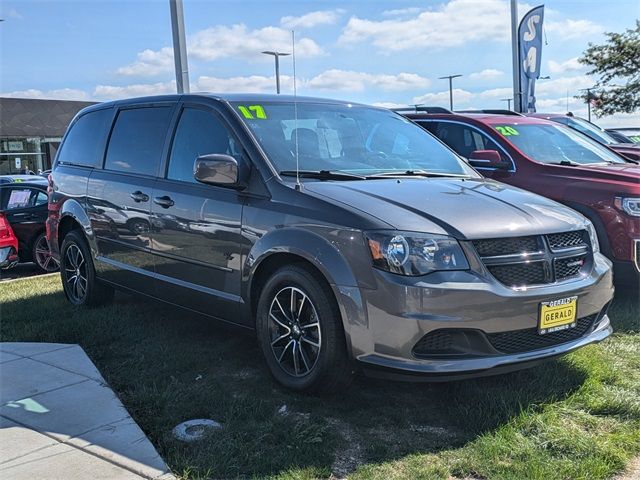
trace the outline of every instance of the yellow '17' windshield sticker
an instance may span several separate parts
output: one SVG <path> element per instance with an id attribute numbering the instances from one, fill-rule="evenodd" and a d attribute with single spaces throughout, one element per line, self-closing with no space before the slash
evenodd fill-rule
<path id="1" fill-rule="evenodd" d="M 261 105 L 256 105 L 244 106 L 240 105 L 238 108 L 242 114 L 246 119 L 267 119 L 266 113 L 264 109 Z"/>
<path id="2" fill-rule="evenodd" d="M 496 126 L 495 129 L 504 136 L 519 135 L 519 133 L 517 129 L 511 126 Z"/>

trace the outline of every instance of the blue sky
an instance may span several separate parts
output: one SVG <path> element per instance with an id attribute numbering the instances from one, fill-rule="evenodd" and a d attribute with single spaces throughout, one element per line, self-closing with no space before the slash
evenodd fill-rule
<path id="1" fill-rule="evenodd" d="M 420 103 L 448 106 L 447 82 L 437 78 L 451 73 L 464 75 L 455 81 L 456 109 L 507 106 L 501 99 L 510 97 L 511 73 L 508 0 L 367 1 L 212 1 L 184 0 L 190 74 L 192 91 L 275 91 L 273 59 L 259 52 L 274 49 L 290 51 L 290 30 L 296 30 L 298 93 L 393 106 Z M 168 0 L 1 1 L 0 8 L 0 61 L 0 96 L 102 100 L 175 91 Z M 552 78 L 538 81 L 538 111 L 565 111 L 568 93 L 570 110 L 584 115 L 584 106 L 572 97 L 594 82 L 576 60 L 590 42 L 601 42 L 605 31 L 620 31 L 633 26 L 640 13 L 640 0 L 595 1 L 552 0 L 546 1 L 545 26 L 547 43 L 542 52 L 542 74 Z M 292 91 L 292 64 L 289 56 L 280 61 L 283 92 Z M 640 114 L 598 120 L 603 125 L 640 124 Z M 537 3 L 520 3 L 520 15 Z"/>

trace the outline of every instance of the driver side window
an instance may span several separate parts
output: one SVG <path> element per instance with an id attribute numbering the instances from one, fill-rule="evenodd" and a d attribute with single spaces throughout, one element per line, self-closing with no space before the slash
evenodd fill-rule
<path id="1" fill-rule="evenodd" d="M 196 108 L 187 107 L 182 111 L 172 145 L 167 178 L 187 182 L 197 183 L 194 177 L 194 164 L 198 156 L 209 154 L 224 154 L 233 156 L 239 163 L 242 155 L 239 144 L 233 137 L 222 122 L 217 116 L 210 112 Z"/>

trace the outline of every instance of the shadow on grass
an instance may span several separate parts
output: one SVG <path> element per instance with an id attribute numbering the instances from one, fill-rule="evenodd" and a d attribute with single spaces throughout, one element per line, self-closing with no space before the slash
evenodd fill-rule
<path id="1" fill-rule="evenodd" d="M 460 446 L 486 432 L 494 430 L 522 413 L 568 396 L 584 382 L 586 373 L 564 361 L 550 361 L 534 369 L 483 379 L 434 384 L 409 384 L 358 378 L 349 390 L 332 398 L 319 398 L 291 393 L 280 388 L 270 377 L 253 337 L 222 327 L 214 321 L 172 307 L 119 293 L 114 304 L 91 310 L 77 309 L 67 304 L 60 292 L 6 302 L 1 305 L 0 341 L 42 341 L 80 344 L 86 351 L 173 470 L 188 477 L 261 476 L 305 469 L 311 477 L 328 476 L 333 472 L 344 474 L 365 463 L 393 460 L 411 453 L 427 453 Z M 214 418 L 225 427 L 198 444 L 183 444 L 170 437 L 171 429 L 180 422 L 191 418 Z M 287 406 L 287 416 L 277 412 L 283 405 Z"/>

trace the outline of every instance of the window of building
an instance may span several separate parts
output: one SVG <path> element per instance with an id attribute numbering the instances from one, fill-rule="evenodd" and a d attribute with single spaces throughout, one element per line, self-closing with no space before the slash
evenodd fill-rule
<path id="1" fill-rule="evenodd" d="M 167 175 L 169 179 L 195 183 L 194 172 L 194 163 L 198 156 L 209 154 L 225 154 L 234 156 L 238 161 L 241 156 L 238 145 L 232 138 L 226 127 L 213 113 L 194 108 L 185 108 L 181 115 L 173 142 Z"/>
<path id="2" fill-rule="evenodd" d="M 156 175 L 161 158 L 165 138 L 171 114 L 171 107 L 154 107 L 136 108 L 123 110 L 118 114 L 108 146 L 105 165 L 105 169 L 148 175 Z"/>
<path id="3" fill-rule="evenodd" d="M 102 110 L 92 111 L 80 117 L 73 125 L 67 135 L 58 156 L 58 163 L 96 167 L 100 166 L 102 159 L 102 155 L 104 143 L 112 113 L 112 109 L 104 109 Z"/>

